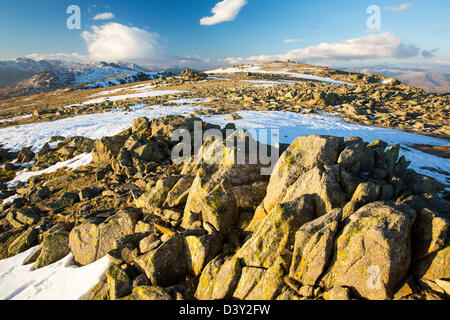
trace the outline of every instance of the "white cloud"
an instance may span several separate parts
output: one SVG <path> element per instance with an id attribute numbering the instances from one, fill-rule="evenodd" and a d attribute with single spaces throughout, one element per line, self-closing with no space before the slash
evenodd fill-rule
<path id="1" fill-rule="evenodd" d="M 410 3 L 406 3 L 404 4 L 403 4 L 398 7 L 385 7 L 386 10 L 397 12 L 404 12 L 408 10 L 411 6 L 411 4 Z"/>
<path id="2" fill-rule="evenodd" d="M 376 58 L 393 58 L 400 59 L 418 56 L 420 49 L 414 45 L 403 43 L 402 39 L 389 32 L 385 33 L 373 34 L 354 39 L 346 40 L 334 43 L 322 43 L 316 46 L 307 47 L 293 50 L 285 54 L 273 55 L 267 55 L 255 56 L 247 58 L 228 58 L 226 61 L 233 64 L 238 63 L 253 62 L 257 62 L 273 60 L 343 60 L 359 59 L 357 60 Z"/>
<path id="3" fill-rule="evenodd" d="M 85 40 L 90 56 L 95 59 L 109 61 L 126 61 L 153 60 L 157 60 L 161 58 L 162 54 L 162 49 L 158 43 L 159 35 L 155 33 L 135 27 L 131 27 L 116 23 L 110 23 L 100 26 L 93 26 L 91 32 L 87 31 L 82 32 L 81 36 Z"/>
<path id="4" fill-rule="evenodd" d="M 109 12 L 105 12 L 103 13 L 98 14 L 92 19 L 95 20 L 109 20 L 114 18 L 116 16 L 113 13 Z"/>
<path id="5" fill-rule="evenodd" d="M 44 54 L 40 54 L 34 53 L 36 54 L 31 54 L 26 56 L 26 57 L 37 61 L 44 60 L 58 60 L 70 62 L 84 63 L 88 63 L 92 62 L 92 58 L 90 56 L 86 55 L 82 55 L 78 53 L 66 53 Z"/>
<path id="6" fill-rule="evenodd" d="M 295 43 L 305 41 L 302 39 L 286 39 L 285 38 L 284 43 Z"/>
<path id="7" fill-rule="evenodd" d="M 215 5 L 212 10 L 213 16 L 203 17 L 200 21 L 200 25 L 213 25 L 225 22 L 234 20 L 236 18 L 243 6 L 247 4 L 247 0 L 223 0 Z"/>

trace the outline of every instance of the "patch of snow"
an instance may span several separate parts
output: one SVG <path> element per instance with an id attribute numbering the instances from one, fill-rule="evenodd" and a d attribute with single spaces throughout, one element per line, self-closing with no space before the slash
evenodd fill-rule
<path id="1" fill-rule="evenodd" d="M 87 266 L 78 267 L 73 264 L 73 256 L 71 253 L 61 260 L 50 265 L 39 269 L 34 269 L 34 265 L 23 265 L 24 261 L 38 248 L 35 247 L 8 259 L 0 260 L 0 300 L 78 300 L 100 281 L 104 279 L 106 270 L 109 264 L 109 260 L 106 256 Z"/>
<path id="2" fill-rule="evenodd" d="M 186 105 L 196 103 L 205 103 L 211 101 L 211 99 L 209 98 L 182 98 L 180 99 L 179 99 L 167 101 L 167 103 L 175 104 Z"/>
<path id="3" fill-rule="evenodd" d="M 134 111 L 128 112 L 121 110 L 113 110 L 109 112 L 94 114 L 81 115 L 49 122 L 34 123 L 4 128 L 0 128 L 0 143 L 6 148 L 18 151 L 23 147 L 32 146 L 32 150 L 35 152 L 41 149 L 43 145 L 49 141 L 51 137 L 60 135 L 66 138 L 77 136 L 82 136 L 94 139 L 98 139 L 104 136 L 112 136 L 130 127 L 133 120 L 139 117 L 147 117 L 151 120 L 166 115 L 175 115 L 180 114 L 188 115 L 201 107 L 188 105 L 182 106 L 153 106 L 152 109 L 147 108 L 145 104 L 139 104 L 130 108 Z"/>
<path id="4" fill-rule="evenodd" d="M 34 115 L 30 114 L 26 114 L 28 115 L 24 115 L 11 118 L 1 119 L 0 118 L 0 123 L 5 123 L 23 119 L 30 118 Z"/>
<path id="5" fill-rule="evenodd" d="M 256 73 L 267 74 L 276 74 L 289 76 L 295 78 L 310 80 L 320 81 L 329 83 L 338 84 L 352 85 L 351 83 L 335 80 L 328 77 L 321 77 L 312 75 L 295 73 L 287 70 L 281 70 L 269 71 L 263 70 L 258 66 L 243 66 L 242 68 L 238 68 L 234 67 L 218 69 L 210 70 L 204 72 L 210 74 L 226 74 L 244 72 Z"/>
<path id="6" fill-rule="evenodd" d="M 16 177 L 12 180 L 6 184 L 10 187 L 17 185 L 18 182 L 25 182 L 32 177 L 42 175 L 42 174 L 55 172 L 60 169 L 66 167 L 70 169 L 75 169 L 81 166 L 87 165 L 92 162 L 92 157 L 91 153 L 83 153 L 73 158 L 63 162 L 59 162 L 45 169 L 38 171 L 28 171 L 24 170 L 16 173 Z"/>
<path id="7" fill-rule="evenodd" d="M 15 194 L 3 200 L 2 204 L 4 205 L 12 202 L 20 196 L 17 194 Z"/>
<path id="8" fill-rule="evenodd" d="M 134 98 L 143 98 L 152 97 L 182 93 L 186 93 L 186 91 L 174 90 L 147 90 L 143 91 L 140 91 L 136 93 L 126 94 L 122 95 L 112 96 L 97 98 L 86 101 L 80 104 L 71 105 L 65 107 L 74 107 L 82 105 L 86 105 L 90 104 L 101 103 L 107 101 L 117 101 L 129 99 Z"/>

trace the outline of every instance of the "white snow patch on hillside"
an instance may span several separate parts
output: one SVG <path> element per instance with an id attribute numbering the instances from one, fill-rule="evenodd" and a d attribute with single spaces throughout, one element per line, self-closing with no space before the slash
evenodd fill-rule
<path id="1" fill-rule="evenodd" d="M 26 114 L 28 115 L 24 115 L 10 118 L 0 119 L 0 123 L 12 122 L 13 121 L 20 120 L 32 117 L 34 115 L 30 114 Z"/>
<path id="2" fill-rule="evenodd" d="M 335 80 L 328 77 L 321 77 L 307 74 L 303 74 L 291 72 L 287 70 L 279 70 L 269 71 L 263 70 L 258 66 L 243 66 L 240 68 L 233 67 L 217 69 L 205 71 L 205 73 L 210 74 L 226 74 L 244 72 L 256 73 L 267 74 L 274 74 L 290 76 L 291 77 L 301 79 L 318 81 L 336 84 L 352 85 L 351 83 Z"/>
<path id="3" fill-rule="evenodd" d="M 134 111 L 129 112 L 118 110 L 103 113 L 82 115 L 49 122 L 34 123 L 4 128 L 0 128 L 0 143 L 6 148 L 18 151 L 24 147 L 31 146 L 34 152 L 39 151 L 45 143 L 49 141 L 51 137 L 60 135 L 67 138 L 77 136 L 82 136 L 94 139 L 98 139 L 104 136 L 112 136 L 130 127 L 133 119 L 146 116 L 150 119 L 158 118 L 167 115 L 174 115 L 181 114 L 187 116 L 199 107 L 189 105 L 168 107 L 169 106 L 153 106 L 147 109 L 145 104 L 139 104 L 130 108 Z"/>
<path id="4" fill-rule="evenodd" d="M 19 182 L 27 182 L 30 178 L 34 176 L 38 176 L 43 174 L 56 172 L 58 170 L 65 167 L 72 170 L 77 168 L 88 164 L 92 162 L 92 157 L 91 153 L 83 153 L 73 158 L 63 162 L 59 162 L 45 169 L 37 171 L 28 171 L 24 170 L 17 173 L 15 178 L 7 183 L 9 187 L 14 186 Z"/>
<path id="5" fill-rule="evenodd" d="M 439 157 L 413 149 L 409 146 L 416 144 L 423 144 L 437 146 L 439 145 L 446 146 L 450 145 L 446 140 L 406 132 L 399 130 L 366 126 L 348 123 L 339 118 L 326 115 L 303 114 L 283 111 L 239 111 L 237 112 L 243 119 L 233 121 L 225 120 L 229 115 L 220 115 L 200 116 L 205 121 L 223 126 L 230 122 L 235 123 L 236 127 L 240 129 L 247 129 L 270 128 L 279 129 L 279 143 L 290 143 L 299 136 L 316 135 L 327 135 L 340 136 L 346 138 L 358 136 L 368 143 L 379 139 L 384 141 L 391 145 L 399 144 L 404 148 L 401 148 L 400 155 L 404 155 L 408 161 L 412 161 L 410 167 L 420 173 L 434 178 L 444 184 L 449 185 L 450 177 L 443 172 L 450 172 L 450 159 L 446 159 Z M 427 170 L 422 167 L 428 167 L 435 168 L 443 173 Z"/>
<path id="6" fill-rule="evenodd" d="M 109 260 L 106 256 L 87 266 L 78 267 L 73 264 L 73 256 L 71 253 L 61 260 L 48 266 L 35 270 L 33 264 L 23 265 L 24 261 L 38 248 L 34 247 L 22 253 L 7 259 L 0 260 L 0 300 L 78 300 L 100 281 L 105 278 L 105 271 L 109 264 Z"/>
<path id="7" fill-rule="evenodd" d="M 74 107 L 82 105 L 86 105 L 90 104 L 101 103 L 107 101 L 117 101 L 124 100 L 132 98 L 143 98 L 161 96 L 174 94 L 181 93 L 186 93 L 186 91 L 174 90 L 143 90 L 136 93 L 132 93 L 121 95 L 110 96 L 97 98 L 86 101 L 80 104 L 71 105 L 66 107 Z"/>

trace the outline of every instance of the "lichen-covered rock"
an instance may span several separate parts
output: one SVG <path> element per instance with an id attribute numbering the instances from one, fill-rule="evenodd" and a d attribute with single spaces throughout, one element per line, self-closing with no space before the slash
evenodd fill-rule
<path id="1" fill-rule="evenodd" d="M 233 191 L 236 195 L 237 203 L 238 208 L 250 209 L 254 209 L 261 203 L 265 196 L 267 188 L 268 182 L 262 181 L 261 182 L 257 182 L 250 185 L 242 185 L 233 187 Z"/>
<path id="2" fill-rule="evenodd" d="M 97 260 L 97 255 L 99 239 L 99 233 L 100 221 L 92 221 L 80 225 L 73 228 L 69 235 L 69 246 L 74 256 L 74 260 L 81 265 L 87 265 Z"/>
<path id="3" fill-rule="evenodd" d="M 179 179 L 173 187 L 168 193 L 165 202 L 169 207 L 174 207 L 185 204 L 192 184 L 195 178 L 195 175 L 184 175 Z"/>
<path id="4" fill-rule="evenodd" d="M 7 219 L 9 223 L 13 226 L 17 228 L 21 228 L 25 226 L 30 226 L 36 224 L 41 218 L 39 214 L 39 210 L 35 207 L 31 207 L 33 208 L 24 208 L 14 209 L 9 212 L 7 216 Z"/>
<path id="5" fill-rule="evenodd" d="M 382 190 L 381 186 L 375 183 L 371 182 L 365 182 L 360 184 L 359 184 L 354 193 L 352 197 L 351 201 L 346 204 L 343 209 L 342 219 L 346 218 L 352 214 L 361 207 L 366 204 L 380 200 Z"/>
<path id="6" fill-rule="evenodd" d="M 97 300 L 109 300 L 109 289 L 107 279 L 101 281 L 92 288 L 83 296 L 82 296 L 80 300 L 88 300 L 92 301 Z"/>
<path id="7" fill-rule="evenodd" d="M 233 188 L 237 186 L 247 185 L 266 180 L 265 176 L 261 175 L 262 164 L 257 161 L 254 164 L 250 162 L 249 153 L 238 152 L 243 145 L 250 144 L 258 145 L 249 134 L 242 131 L 238 131 L 228 137 L 225 142 L 217 139 L 207 139 L 196 156 L 196 159 L 202 159 L 203 162 L 197 172 L 196 177 L 190 189 L 184 212 L 183 220 L 181 225 L 186 229 L 193 229 L 197 222 L 210 223 L 215 229 L 223 234 L 227 234 L 233 227 L 236 222 L 239 213 L 238 202 L 236 195 Z M 233 147 L 230 147 L 229 142 L 233 142 Z"/>
<path id="8" fill-rule="evenodd" d="M 263 277 L 258 283 L 250 292 L 247 296 L 245 300 L 274 300 L 282 291 L 285 285 L 284 280 L 285 272 L 281 264 L 276 264 L 271 267 L 265 272 Z"/>
<path id="9" fill-rule="evenodd" d="M 412 268 L 412 273 L 416 279 L 421 279 L 421 278 L 433 281 L 437 279 L 450 279 L 450 240 L 448 238 L 444 248 L 427 256 L 414 264 Z"/>
<path id="10" fill-rule="evenodd" d="M 245 300 L 249 294 L 263 277 L 267 270 L 263 268 L 253 267 L 243 267 L 239 281 L 236 289 L 233 294 L 233 298 L 241 300 Z"/>
<path id="11" fill-rule="evenodd" d="M 242 267 L 238 259 L 231 259 L 225 260 L 224 256 L 218 256 L 205 267 L 200 277 L 198 285 L 194 296 L 199 300 L 208 300 L 227 299 L 231 298 L 240 278 Z"/>
<path id="12" fill-rule="evenodd" d="M 106 277 L 109 290 L 109 296 L 111 300 L 115 300 L 123 297 L 131 293 L 132 287 L 131 281 L 126 272 L 122 269 L 120 265 L 115 264 L 111 264 L 106 271 Z"/>
<path id="13" fill-rule="evenodd" d="M 351 138 L 344 141 L 346 147 L 340 154 L 337 163 L 341 165 L 345 170 L 347 170 L 356 176 L 361 172 L 368 172 L 374 165 L 374 156 L 372 150 L 368 148 L 361 138 Z"/>
<path id="14" fill-rule="evenodd" d="M 148 129 L 150 125 L 150 122 L 148 118 L 146 117 L 140 117 L 142 118 L 137 118 L 133 120 L 131 127 L 132 134 L 133 133 L 134 133 Z"/>
<path id="15" fill-rule="evenodd" d="M 425 208 L 419 211 L 412 230 L 413 248 L 413 261 L 419 260 L 427 256 L 432 253 L 444 248 L 449 232 L 450 221 L 430 210 Z"/>
<path id="16" fill-rule="evenodd" d="M 70 253 L 69 242 L 69 234 L 70 226 L 62 224 L 54 227 L 47 231 L 44 235 L 43 241 L 40 246 L 40 253 L 35 263 L 35 268 L 38 269 L 44 267 L 60 260 L 66 256 Z"/>
<path id="17" fill-rule="evenodd" d="M 135 262 L 151 281 L 154 286 L 159 286 L 166 287 L 177 284 L 182 279 L 186 276 L 187 269 L 186 266 L 184 237 L 180 234 L 175 234 L 158 248 L 138 257 Z"/>
<path id="18" fill-rule="evenodd" d="M 335 287 L 326 292 L 325 292 L 323 296 L 324 300 L 351 300 L 350 293 L 350 289 L 346 287 L 344 287 L 338 286 L 340 287 Z"/>
<path id="19" fill-rule="evenodd" d="M 219 254 L 222 250 L 222 246 L 223 238 L 221 234 L 216 232 L 202 236 L 186 236 L 185 239 L 185 251 L 187 271 L 194 276 L 200 275 L 205 265 Z"/>
<path id="20" fill-rule="evenodd" d="M 95 142 L 94 148 L 92 152 L 93 162 L 110 164 L 114 159 L 120 152 L 125 142 L 128 138 L 130 134 L 129 129 L 117 135 L 110 137 L 103 137 L 99 140 Z"/>
<path id="21" fill-rule="evenodd" d="M 106 220 L 99 226 L 98 243 L 98 247 L 97 252 L 96 259 L 99 259 L 105 256 L 110 250 L 115 249 L 116 241 L 124 237 L 124 236 L 134 234 L 135 226 L 140 217 L 140 212 L 133 210 L 127 210 L 118 213 L 112 216 Z"/>
<path id="22" fill-rule="evenodd" d="M 87 265 L 105 256 L 110 251 L 115 248 L 116 241 L 122 238 L 126 235 L 133 234 L 135 230 L 136 223 L 140 217 L 140 213 L 133 210 L 128 210 L 117 213 L 103 222 L 96 220 L 82 224 L 72 229 L 69 238 L 69 245 L 76 262 L 82 265 Z"/>
<path id="23" fill-rule="evenodd" d="M 173 300 L 172 298 L 163 288 L 155 286 L 139 286 L 134 288 L 130 296 L 129 296 L 123 299 L 126 300 L 141 300 L 162 301 Z"/>
<path id="24" fill-rule="evenodd" d="M 293 257 L 289 273 L 289 277 L 294 279 L 300 283 L 312 286 L 316 285 L 317 280 L 318 280 L 327 267 L 331 256 L 333 252 L 335 236 L 337 232 L 342 213 L 340 209 L 336 209 L 325 215 L 304 225 L 296 232 L 295 239 L 295 244 L 293 253 Z"/>
<path id="25" fill-rule="evenodd" d="M 338 166 L 326 166 L 322 167 L 320 165 L 301 175 L 293 185 L 289 187 L 283 200 L 284 203 L 287 199 L 296 198 L 307 194 L 313 196 L 315 204 L 315 212 L 318 217 L 325 214 L 335 208 L 341 207 L 346 198 L 346 193 L 342 191 L 339 181 L 339 170 Z"/>
<path id="26" fill-rule="evenodd" d="M 145 193 L 140 197 L 136 201 L 136 206 L 139 208 L 146 208 L 147 210 L 151 210 L 154 208 L 160 207 L 165 201 L 169 191 L 171 190 L 178 181 L 180 177 L 178 176 L 170 176 L 170 177 L 159 179 L 154 187 L 151 188 L 151 190 Z"/>
<path id="27" fill-rule="evenodd" d="M 29 148 L 24 147 L 24 148 L 21 149 L 17 157 L 17 163 L 26 163 L 32 161 L 35 155 L 35 153 Z"/>
<path id="28" fill-rule="evenodd" d="M 36 243 L 38 234 L 37 230 L 33 228 L 29 228 L 25 231 L 10 244 L 8 248 L 8 253 L 11 255 L 15 255 L 25 251 L 29 249 Z"/>
<path id="29" fill-rule="evenodd" d="M 291 256 L 291 247 L 294 243 L 295 232 L 305 223 L 311 221 L 314 217 L 314 197 L 305 195 L 281 204 L 273 209 L 260 225 L 258 229 L 236 254 L 236 256 L 242 259 L 247 266 L 257 267 L 270 268 L 280 256 Z"/>
<path id="30" fill-rule="evenodd" d="M 343 138 L 324 136 L 316 136 L 312 136 L 300 137 L 295 140 L 281 156 L 276 165 L 271 176 L 263 206 L 264 210 L 268 213 L 274 207 L 281 202 L 290 186 L 303 174 L 320 164 L 324 164 L 331 165 L 336 163 L 343 143 Z"/>
<path id="31" fill-rule="evenodd" d="M 406 276 L 409 269 L 411 258 L 411 240 L 410 233 L 415 217 L 415 212 L 405 207 L 396 207 L 392 204 L 387 202 L 376 202 L 364 206 L 348 218 L 348 222 L 336 240 L 334 256 L 329 269 L 322 280 L 322 285 L 330 289 L 337 286 L 348 286 L 354 288 L 360 296 L 370 299 L 391 299 L 397 287 Z"/>
<path id="32" fill-rule="evenodd" d="M 203 270 L 198 283 L 195 294 L 195 298 L 199 300 L 209 300 L 212 294 L 214 287 L 214 280 L 220 270 L 221 266 L 225 263 L 226 257 L 223 255 L 219 255 L 208 263 Z"/>

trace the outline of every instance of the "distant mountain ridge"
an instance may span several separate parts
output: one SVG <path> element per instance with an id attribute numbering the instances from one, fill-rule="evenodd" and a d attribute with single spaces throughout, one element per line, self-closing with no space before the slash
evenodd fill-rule
<path id="1" fill-rule="evenodd" d="M 354 68 L 350 70 L 366 73 L 377 73 L 387 77 L 393 77 L 407 84 L 424 90 L 429 93 L 450 93 L 450 72 L 445 72 L 431 71 L 419 68 L 405 68 L 389 66 L 372 66 L 370 67 Z"/>
<path id="2" fill-rule="evenodd" d="M 19 59 L 8 61 L 0 61 L 0 88 L 25 79 L 42 72 L 54 72 L 68 71 L 74 73 L 76 83 L 90 82 L 126 74 L 130 73 L 145 72 L 150 71 L 135 64 L 127 63 L 109 63 L 101 61 L 89 64 L 85 64 L 74 62 L 68 62 L 60 60 L 41 60 L 39 61 L 27 58 L 17 58 Z"/>
<path id="3" fill-rule="evenodd" d="M 129 63 L 110 63 L 101 61 L 93 63 L 87 64 L 67 62 L 59 60 L 44 60 L 38 61 L 26 58 L 19 58 L 12 61 L 0 61 L 0 99 L 9 99 L 17 97 L 51 91 L 71 86 L 83 84 L 92 84 L 85 87 L 87 88 L 94 88 L 117 85 L 139 81 L 144 81 L 158 78 L 168 74 L 157 72 L 150 72 L 146 69 L 135 64 Z M 122 79 L 113 79 L 109 81 L 103 80 L 119 77 Z"/>

